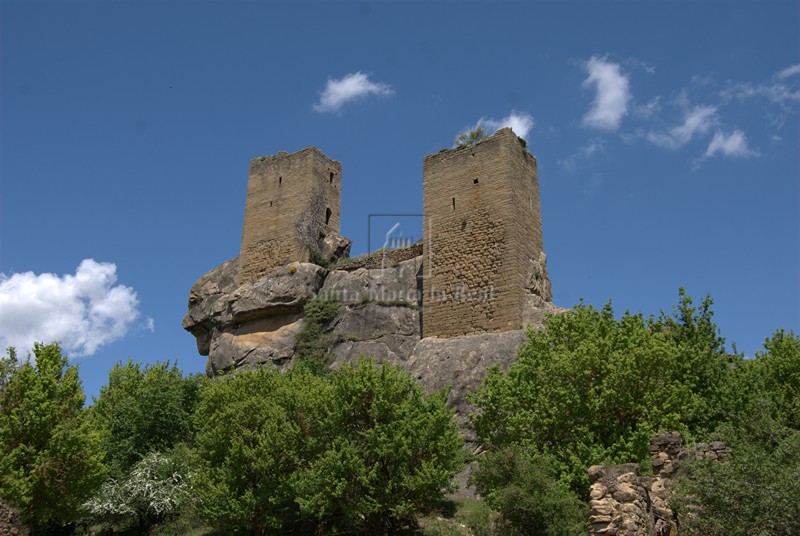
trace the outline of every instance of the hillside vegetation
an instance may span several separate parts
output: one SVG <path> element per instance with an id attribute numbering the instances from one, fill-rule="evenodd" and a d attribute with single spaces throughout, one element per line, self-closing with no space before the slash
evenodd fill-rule
<path id="1" fill-rule="evenodd" d="M 517 360 L 505 373 L 496 367 L 470 399 L 476 410 L 469 420 L 479 445 L 468 450 L 446 403 L 447 392 L 426 394 L 400 366 L 376 365 L 367 357 L 334 371 L 327 370 L 323 323 L 304 335 L 305 352 L 299 366 L 284 375 L 268 368 L 232 373 L 215 380 L 184 374 L 168 362 L 145 367 L 133 361 L 117 363 L 93 405 L 87 407 L 75 364 L 71 366 L 57 345 L 37 345 L 27 360 L 11 348 L 0 361 L 0 500 L 17 510 L 30 534 L 294 534 L 561 535 L 586 533 L 589 465 L 632 462 L 648 465 L 648 438 L 669 429 L 681 432 L 685 442 L 725 440 L 732 452 L 724 463 L 688 463 L 673 493 L 673 508 L 687 514 L 681 534 L 800 534 L 800 338 L 791 331 L 776 330 L 753 360 L 728 351 L 714 321 L 710 297 L 696 305 L 682 291 L 672 313 L 649 317 L 628 312 L 617 318 L 610 304 L 599 310 L 581 303 L 569 312 L 549 318 L 544 330 L 530 331 Z M 471 483 L 483 499 L 448 501 L 455 475 L 472 461 Z"/>

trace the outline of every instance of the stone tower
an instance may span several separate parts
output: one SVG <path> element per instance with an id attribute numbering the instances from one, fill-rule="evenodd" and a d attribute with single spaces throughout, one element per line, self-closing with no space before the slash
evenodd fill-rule
<path id="1" fill-rule="evenodd" d="M 478 144 L 425 156 L 423 170 L 423 205 L 424 221 L 423 336 L 450 337 L 476 333 L 523 329 L 523 310 L 530 291 L 531 266 L 534 261 L 543 258 L 542 228 L 536 159 L 509 127 Z"/>
<path id="2" fill-rule="evenodd" d="M 295 261 L 308 261 L 311 249 L 326 235 L 340 232 L 341 176 L 341 163 L 330 159 L 318 149 L 310 147 L 291 154 L 281 152 L 273 156 L 251 159 L 239 263 L 238 284 L 248 283 L 269 275 L 287 263 Z"/>

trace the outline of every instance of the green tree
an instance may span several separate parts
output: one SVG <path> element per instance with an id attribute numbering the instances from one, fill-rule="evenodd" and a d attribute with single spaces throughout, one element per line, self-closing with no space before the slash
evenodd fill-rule
<path id="1" fill-rule="evenodd" d="M 489 450 L 519 445 L 527 452 L 540 455 L 551 461 L 561 479 L 566 481 L 576 493 L 584 497 L 588 488 L 587 467 L 596 463 L 647 462 L 649 438 L 656 432 L 671 429 L 682 431 L 686 440 L 706 434 L 731 415 L 726 405 L 733 395 L 733 376 L 730 361 L 737 358 L 723 354 L 722 341 L 711 319 L 711 299 L 706 299 L 698 311 L 682 292 L 673 318 L 663 314 L 657 319 L 644 319 L 641 314 L 626 313 L 617 321 L 609 303 L 601 311 L 579 303 L 572 311 L 549 318 L 545 330 L 528 332 L 530 340 L 519 351 L 520 358 L 504 373 L 497 368 L 490 370 L 484 383 L 471 400 L 481 411 L 473 417 L 473 424 L 483 443 Z"/>
<path id="2" fill-rule="evenodd" d="M 445 404 L 444 394 L 425 397 L 411 377 L 395 366 L 374 367 L 365 360 L 354 366 L 348 365 L 329 376 L 319 376 L 302 367 L 284 375 L 268 369 L 239 373 L 204 386 L 197 414 L 197 490 L 202 500 L 201 510 L 207 521 L 224 528 L 246 530 L 253 534 L 312 531 L 383 534 L 409 522 L 417 512 L 441 499 L 453 476 L 463 465 L 462 442 Z"/>
<path id="3" fill-rule="evenodd" d="M 791 331 L 786 331 L 781 329 L 774 332 L 764 343 L 765 352 L 757 352 L 756 359 L 747 362 L 752 390 L 769 398 L 776 417 L 789 426 L 800 431 L 800 338 Z"/>
<path id="4" fill-rule="evenodd" d="M 88 425 L 83 406 L 85 398 L 76 366 L 69 365 L 58 344 L 43 345 L 35 344 L 32 360 L 19 361 L 12 349 L 8 356 L 0 359 L 0 497 L 18 507 L 24 520 L 34 533 L 50 534 L 73 521 L 80 515 L 79 507 L 97 487 L 105 475 L 100 438 Z"/>
<path id="5" fill-rule="evenodd" d="M 166 452 L 179 442 L 190 442 L 192 431 L 192 417 L 199 395 L 199 386 L 203 381 L 202 375 L 184 377 L 181 370 L 167 362 L 142 367 L 140 363 L 129 360 L 125 364 L 118 362 L 110 372 L 108 383 L 103 387 L 91 410 L 92 423 L 103 435 L 107 462 L 115 478 L 125 478 L 129 469 L 150 451 Z"/>
<path id="6" fill-rule="evenodd" d="M 342 531 L 380 535 L 392 533 L 409 524 L 419 512 L 431 507 L 443 498 L 443 491 L 451 488 L 453 476 L 464 466 L 463 442 L 452 419 L 453 413 L 446 407 L 446 393 L 441 392 L 425 397 L 417 383 L 399 367 L 390 365 L 375 367 L 372 362 L 362 359 L 355 365 L 347 364 L 333 375 L 328 405 L 331 409 L 325 416 L 322 435 L 317 438 L 318 454 L 302 472 L 297 487 L 299 503 L 303 512 L 316 518 L 329 532 Z"/>
<path id="7" fill-rule="evenodd" d="M 454 143 L 458 149 L 460 148 L 472 145 L 484 140 L 490 136 L 482 126 L 477 126 L 472 129 L 460 132 L 455 139 Z"/>
<path id="8" fill-rule="evenodd" d="M 284 375 L 274 370 L 263 368 L 252 372 L 244 371 L 210 382 L 203 387 L 196 415 L 197 491 L 201 500 L 200 512 L 206 520 L 220 528 L 245 530 L 253 534 L 274 533 L 302 526 L 304 520 L 296 501 L 294 488 L 297 471 L 313 457 L 316 447 L 312 439 L 319 435 L 324 411 L 330 410 L 327 401 L 330 385 L 320 377 L 303 370 Z"/>
<path id="9" fill-rule="evenodd" d="M 720 461 L 695 460 L 683 466 L 673 490 L 673 507 L 679 512 L 682 534 L 710 536 L 791 535 L 800 533 L 800 431 L 782 424 L 769 397 L 753 399 L 736 423 L 724 423 L 717 435 L 731 447 L 731 455 Z"/>
<path id="10" fill-rule="evenodd" d="M 549 462 L 540 455 L 530 455 L 517 446 L 511 446 L 495 451 L 491 451 L 481 458 L 471 477 L 471 481 L 490 507 L 502 514 L 505 523 L 513 534 L 536 536 L 566 536 L 585 534 L 589 511 L 579 497 L 558 480 L 558 476 Z"/>

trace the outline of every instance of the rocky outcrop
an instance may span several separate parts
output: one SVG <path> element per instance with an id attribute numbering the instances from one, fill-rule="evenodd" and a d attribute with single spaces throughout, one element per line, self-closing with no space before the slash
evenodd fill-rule
<path id="1" fill-rule="evenodd" d="M 309 263 L 291 263 L 280 270 L 277 274 L 272 277 L 241 286 L 233 292 L 230 299 L 229 306 L 232 322 L 239 324 L 253 320 L 280 315 L 301 313 L 305 304 L 317 295 L 327 272 L 323 267 Z"/>
<path id="2" fill-rule="evenodd" d="M 401 262 L 413 259 L 417 257 L 422 257 L 423 252 L 422 242 L 404 248 L 392 249 L 382 249 L 368 255 L 343 260 L 335 267 L 340 270 L 351 271 L 363 268 L 375 269 L 395 266 Z"/>
<path id="3" fill-rule="evenodd" d="M 335 263 L 348 257 L 352 244 L 350 240 L 336 233 L 332 233 L 324 237 L 320 245 L 319 253 L 324 260 L 329 263 Z"/>
<path id="4" fill-rule="evenodd" d="M 449 389 L 448 402 L 451 407 L 456 409 L 460 421 L 465 422 L 472 409 L 467 400 L 467 393 L 475 391 L 485 377 L 489 366 L 498 365 L 505 370 L 517 357 L 517 348 L 527 340 L 523 330 L 482 334 L 448 338 L 429 337 L 421 340 L 417 343 L 405 368 L 429 393 L 445 388 Z"/>
<path id="5" fill-rule="evenodd" d="M 237 287 L 235 283 L 239 260 L 234 259 L 223 264 L 201 277 L 190 290 L 189 311 L 183 320 L 183 327 L 196 337 L 199 354 L 208 356 L 206 371 L 210 377 L 233 368 L 247 368 L 267 364 L 285 368 L 294 354 L 295 336 L 302 326 L 302 313 L 305 303 L 316 297 L 327 273 L 325 269 L 310 263 L 291 263 L 285 266 L 274 276 Z"/>
<path id="6" fill-rule="evenodd" d="M 188 314 L 183 318 L 183 327 L 196 336 L 199 354 L 208 356 L 206 371 L 211 378 L 234 369 L 249 369 L 266 365 L 286 369 L 292 366 L 296 348 L 296 335 L 304 327 L 303 308 L 308 301 L 317 298 L 338 302 L 338 312 L 326 328 L 332 342 L 333 369 L 362 356 L 370 356 L 378 363 L 400 364 L 429 391 L 449 388 L 449 404 L 457 410 L 463 422 L 470 411 L 466 395 L 480 384 L 490 366 L 499 364 L 504 370 L 517 358 L 517 349 L 527 338 L 522 330 L 441 339 L 434 337 L 421 339 L 425 310 L 422 293 L 423 262 L 419 245 L 375 254 L 331 270 L 309 263 L 289 263 L 270 277 L 237 286 L 238 258 L 228 261 L 201 277 L 190 290 Z M 562 311 L 550 302 L 549 285 L 543 258 L 531 262 L 525 321 L 536 328 L 542 327 L 546 315 Z M 324 255 L 337 255 L 349 249 L 349 242 L 325 239 Z"/>

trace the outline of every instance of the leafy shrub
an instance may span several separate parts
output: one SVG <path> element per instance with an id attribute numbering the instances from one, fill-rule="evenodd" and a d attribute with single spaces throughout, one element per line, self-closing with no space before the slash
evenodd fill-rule
<path id="1" fill-rule="evenodd" d="M 473 145 L 488 138 L 490 136 L 482 126 L 477 126 L 471 130 L 460 132 L 455 139 L 454 143 L 458 149 L 460 148 Z"/>
<path id="2" fill-rule="evenodd" d="M 472 480 L 478 491 L 485 499 L 487 505 L 501 513 L 508 532 L 515 534 L 535 536 L 541 535 L 552 536 L 583 534 L 588 516 L 588 510 L 576 494 L 570 491 L 567 486 L 557 480 L 557 475 L 552 467 L 543 457 L 529 454 L 516 447 L 510 447 L 489 453 L 478 464 L 472 476 Z"/>
<path id="3" fill-rule="evenodd" d="M 338 305 L 336 301 L 316 299 L 308 302 L 304 308 L 304 317 L 305 323 L 302 329 L 296 334 L 296 355 L 298 365 L 316 374 L 323 374 L 327 369 L 332 338 L 324 331 L 328 324 L 335 317 L 338 310 Z"/>
<path id="4" fill-rule="evenodd" d="M 199 375 L 184 377 L 181 370 L 167 362 L 142 367 L 140 363 L 129 360 L 124 364 L 119 361 L 109 373 L 108 383 L 103 387 L 91 410 L 92 424 L 103 434 L 106 460 L 112 471 L 112 476 L 118 479 L 125 478 L 132 466 L 151 451 L 166 452 L 179 442 L 190 442 L 192 431 L 192 415 L 197 404 L 199 385 L 206 379 Z"/>
<path id="5" fill-rule="evenodd" d="M 452 478 L 464 465 L 463 443 L 446 405 L 446 394 L 442 392 L 425 397 L 417 383 L 399 367 L 386 365 L 374 367 L 371 361 L 362 360 L 356 365 L 347 364 L 332 376 L 328 407 L 333 409 L 325 415 L 323 436 L 317 437 L 319 453 L 303 472 L 297 487 L 299 503 L 303 512 L 312 515 L 330 532 L 351 530 L 364 534 L 379 534 L 411 523 L 417 513 L 441 500 L 443 491 L 453 487 Z"/>
<path id="6" fill-rule="evenodd" d="M 800 338 L 791 331 L 778 330 L 764 342 L 765 352 L 757 352 L 756 359 L 747 362 L 752 391 L 768 397 L 774 412 L 774 416 L 784 422 L 788 426 L 800 431 Z"/>
<path id="7" fill-rule="evenodd" d="M 800 534 L 800 441 L 800 431 L 783 425 L 775 418 L 772 403 L 765 398 L 754 402 L 736 425 L 727 424 L 722 427 L 719 435 L 731 448 L 731 453 L 722 461 L 695 460 L 682 468 L 674 490 L 673 507 L 678 511 L 681 522 L 681 534 L 717 536 L 743 536 L 767 534 L 783 535 Z"/>
<path id="8" fill-rule="evenodd" d="M 329 260 L 323 256 L 319 250 L 311 250 L 309 258 L 309 262 L 317 265 L 323 268 L 329 268 L 331 264 Z"/>

